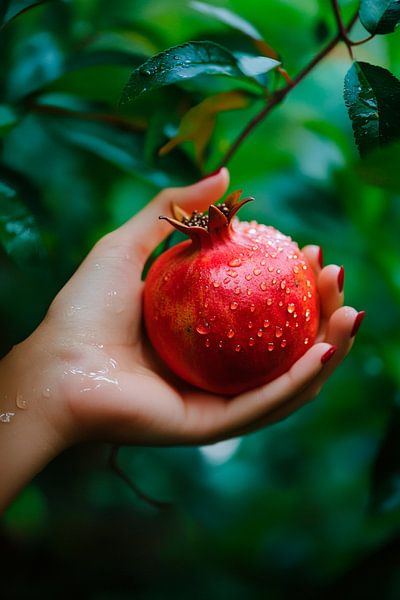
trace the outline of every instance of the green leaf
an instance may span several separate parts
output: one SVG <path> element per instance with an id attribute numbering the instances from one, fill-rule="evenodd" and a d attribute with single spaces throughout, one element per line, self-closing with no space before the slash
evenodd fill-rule
<path id="1" fill-rule="evenodd" d="M 246 60 L 234 56 L 230 51 L 216 43 L 204 41 L 192 42 L 170 48 L 149 59 L 139 67 L 133 71 L 128 82 L 123 91 L 120 102 L 124 104 L 131 102 L 143 93 L 165 86 L 183 82 L 201 75 L 220 75 L 249 80 L 250 78 L 257 86 L 262 87 L 254 78 L 256 74 L 264 73 L 277 67 L 280 63 L 273 59 L 265 57 L 250 57 L 246 56 Z"/>
<path id="2" fill-rule="evenodd" d="M 344 98 L 352 124 L 355 140 L 362 156 L 371 150 L 396 140 L 400 138 L 400 81 L 386 69 L 363 62 L 355 62 L 346 75 L 344 89 Z"/>
<path id="3" fill-rule="evenodd" d="M 22 198 L 21 192 L 7 180 L 4 174 L 0 174 L 0 244 L 9 256 L 18 264 L 23 266 L 34 261 L 39 257 L 43 256 L 44 252 L 44 248 L 40 233 L 34 216 L 30 211 L 27 205 Z"/>
<path id="4" fill-rule="evenodd" d="M 53 1 L 51 0 L 6 0 L 0 8 L 0 29 L 19 15 L 35 7 L 48 2 Z"/>
<path id="5" fill-rule="evenodd" d="M 362 0 L 359 14 L 360 20 L 366 30 L 373 34 L 385 34 L 394 32 L 400 21 L 400 0 Z"/>

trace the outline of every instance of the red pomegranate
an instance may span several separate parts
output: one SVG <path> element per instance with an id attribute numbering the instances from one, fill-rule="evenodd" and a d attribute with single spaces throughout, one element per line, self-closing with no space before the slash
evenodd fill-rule
<path id="1" fill-rule="evenodd" d="M 317 333 L 319 320 L 319 303 L 313 270 L 296 243 L 272 227 L 254 222 L 242 222 L 234 217 L 240 207 L 253 198 L 240 199 L 241 191 L 232 193 L 222 204 L 209 206 L 208 216 L 195 212 L 190 216 L 174 204 L 172 208 L 174 218 L 162 217 L 191 238 L 174 246 L 158 257 L 149 270 L 144 287 L 144 319 L 150 341 L 160 356 L 173 372 L 190 384 L 218 394 L 232 395 L 268 382 L 285 372 L 301 357 L 314 342 Z"/>

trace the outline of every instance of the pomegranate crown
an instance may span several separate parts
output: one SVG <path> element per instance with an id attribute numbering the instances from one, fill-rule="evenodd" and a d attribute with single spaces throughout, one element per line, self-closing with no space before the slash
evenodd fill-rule
<path id="1" fill-rule="evenodd" d="M 221 235 L 228 231 L 233 218 L 241 207 L 255 198 L 251 197 L 240 199 L 242 190 L 237 190 L 230 194 L 222 203 L 210 205 L 207 213 L 201 213 L 195 210 L 191 215 L 187 213 L 175 203 L 171 203 L 171 211 L 174 217 L 160 216 L 159 218 L 167 221 L 178 230 L 188 235 L 193 239 L 209 238 L 212 235 Z"/>

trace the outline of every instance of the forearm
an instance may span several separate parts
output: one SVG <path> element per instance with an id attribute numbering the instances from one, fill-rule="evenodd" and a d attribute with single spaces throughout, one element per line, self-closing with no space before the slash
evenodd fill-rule
<path id="1" fill-rule="evenodd" d="M 0 363 L 0 514 L 6 508 L 24 486 L 54 458 L 65 446 L 65 441 L 52 420 L 52 412 L 48 410 L 49 403 L 58 401 L 54 396 L 57 392 L 54 385 L 55 379 L 50 360 L 46 360 L 46 350 L 40 340 L 40 335 L 15 347 Z"/>

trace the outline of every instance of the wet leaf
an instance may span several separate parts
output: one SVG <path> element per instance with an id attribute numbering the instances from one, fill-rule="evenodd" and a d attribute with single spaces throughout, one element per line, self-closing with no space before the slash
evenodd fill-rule
<path id="1" fill-rule="evenodd" d="M 363 62 L 355 62 L 345 76 L 344 98 L 352 124 L 355 139 L 361 155 L 365 155 L 368 151 L 396 140 L 400 138 L 400 81 L 386 69 Z"/>
<path id="2" fill-rule="evenodd" d="M 253 77 L 261 73 L 265 73 L 279 66 L 279 62 L 271 58 L 249 56 L 238 58 L 228 50 L 216 43 L 204 41 L 199 41 L 185 44 L 168 49 L 152 57 L 132 72 L 128 82 L 123 91 L 120 102 L 124 104 L 131 102 L 144 93 L 161 87 L 186 81 L 201 75 L 221 75 L 251 81 L 262 90 L 263 86 Z"/>
<path id="3" fill-rule="evenodd" d="M 178 145 L 186 141 L 191 141 L 195 148 L 195 157 L 198 164 L 202 163 L 205 149 L 212 135 L 215 125 L 217 116 L 219 112 L 243 108 L 249 103 L 249 98 L 244 94 L 240 92 L 225 92 L 205 99 L 204 101 L 190 109 L 184 116 L 182 120 L 177 134 L 166 144 L 159 151 L 159 155 L 165 155 Z"/>
<path id="4" fill-rule="evenodd" d="M 400 21 L 400 0 L 362 0 L 359 14 L 360 20 L 365 28 L 372 34 L 385 34 L 394 32 Z"/>

